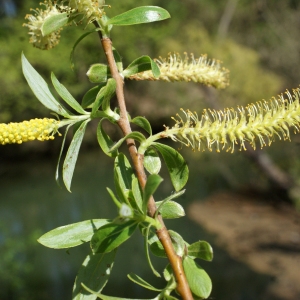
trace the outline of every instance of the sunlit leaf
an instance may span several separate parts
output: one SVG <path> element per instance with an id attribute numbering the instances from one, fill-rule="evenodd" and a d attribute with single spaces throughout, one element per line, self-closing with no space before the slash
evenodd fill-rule
<path id="1" fill-rule="evenodd" d="M 144 159 L 143 163 L 146 170 L 151 174 L 158 174 L 161 168 L 161 162 L 160 158 L 158 154 L 154 148 L 148 148 L 145 153 L 144 155 Z"/>
<path id="2" fill-rule="evenodd" d="M 164 145 L 160 143 L 153 143 L 153 146 L 159 151 L 163 158 L 166 164 L 169 173 L 171 178 L 172 183 L 176 191 L 178 191 L 182 189 L 185 185 L 188 179 L 189 171 L 188 167 L 185 161 L 179 152 L 172 148 L 166 145 Z"/>
<path id="3" fill-rule="evenodd" d="M 115 257 L 116 251 L 112 251 L 112 252 L 104 254 L 89 254 L 84 261 L 78 272 L 73 288 L 72 299 L 75 300 L 94 300 L 95 296 L 91 294 L 84 289 L 81 284 L 84 283 L 91 287 L 95 292 L 101 292 L 108 280 L 112 270 Z"/>
<path id="4" fill-rule="evenodd" d="M 70 93 L 65 87 L 65 86 L 60 83 L 54 74 L 55 73 L 51 73 L 51 77 L 52 83 L 57 92 L 64 101 L 71 107 L 76 111 L 81 114 L 86 114 L 86 113 L 79 103 L 78 103 Z"/>
<path id="5" fill-rule="evenodd" d="M 91 65 L 86 75 L 92 83 L 97 83 L 106 82 L 110 74 L 108 66 L 104 64 L 98 63 L 99 64 L 95 64 Z"/>
<path id="6" fill-rule="evenodd" d="M 111 222 L 111 220 L 105 219 L 92 219 L 84 221 L 63 226 L 54 229 L 41 236 L 38 240 L 38 242 L 47 247 L 56 249 L 69 248 L 77 246 L 90 241 L 92 236 L 96 230 L 102 226 Z"/>
<path id="7" fill-rule="evenodd" d="M 213 257 L 213 250 L 210 244 L 205 241 L 198 241 L 188 246 L 188 255 L 192 257 L 193 258 L 198 258 L 209 261 L 212 261 Z"/>
<path id="8" fill-rule="evenodd" d="M 170 18 L 170 14 L 165 9 L 155 6 L 140 6 L 142 7 L 137 7 L 114 17 L 109 20 L 108 23 L 117 26 L 121 26 L 138 24 L 143 23 L 147 23 L 164 20 L 165 19 Z"/>
<path id="9" fill-rule="evenodd" d="M 179 203 L 172 201 L 167 201 L 160 207 L 163 201 L 159 201 L 157 202 L 156 203 L 157 207 L 159 207 L 159 212 L 163 218 L 164 219 L 170 219 L 179 218 L 185 216 L 185 212 L 183 208 Z"/>
<path id="10" fill-rule="evenodd" d="M 151 135 L 152 135 L 152 130 L 151 125 L 147 119 L 143 117 L 139 116 L 137 117 L 136 117 L 130 121 L 132 123 L 136 125 L 137 125 L 142 128 Z"/>
<path id="11" fill-rule="evenodd" d="M 68 13 L 66 12 L 64 13 L 57 14 L 50 16 L 48 16 L 42 24 L 41 29 L 43 37 L 44 36 L 48 35 L 53 32 L 58 30 L 69 22 Z"/>
<path id="12" fill-rule="evenodd" d="M 132 192 L 136 203 L 140 211 L 142 211 L 142 205 L 143 201 L 141 188 L 140 188 L 138 180 L 135 176 L 132 180 Z"/>
<path id="13" fill-rule="evenodd" d="M 210 278 L 203 268 L 198 265 L 193 259 L 187 256 L 183 258 L 183 266 L 186 276 L 189 285 L 191 290 L 194 294 L 202 299 L 207 299 L 209 296 L 211 292 L 212 288 L 212 283 Z"/>
<path id="14" fill-rule="evenodd" d="M 111 223 L 103 226 L 98 230 L 96 231 L 91 240 L 91 247 L 94 253 L 106 253 L 112 251 L 126 241 L 133 233 L 136 229 L 138 224 L 135 220 L 130 220 L 122 223 Z"/>
<path id="15" fill-rule="evenodd" d="M 46 82 L 45 81 L 32 66 L 28 61 L 22 52 L 22 67 L 23 73 L 31 89 L 39 101 L 46 107 L 50 110 L 56 113 L 65 117 L 69 117 L 71 115 L 67 111 L 53 96 L 50 91 Z"/>
<path id="16" fill-rule="evenodd" d="M 88 123 L 90 120 L 88 119 L 83 122 L 82 122 L 80 126 L 75 133 L 68 150 L 64 161 L 63 168 L 63 180 L 66 187 L 69 192 L 70 192 L 71 183 L 76 163 L 79 151 L 85 132 L 86 127 Z"/>

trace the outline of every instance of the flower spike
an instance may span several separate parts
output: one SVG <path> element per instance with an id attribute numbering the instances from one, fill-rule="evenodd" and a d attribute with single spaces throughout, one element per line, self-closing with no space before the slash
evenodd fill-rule
<path id="1" fill-rule="evenodd" d="M 171 82 L 179 81 L 183 81 L 187 82 L 191 81 L 214 87 L 220 89 L 227 87 L 229 84 L 229 71 L 221 66 L 221 62 L 217 60 L 209 60 L 205 54 L 196 59 L 192 53 L 189 57 L 186 52 L 183 59 L 179 54 L 173 54 L 169 53 L 167 58 L 163 58 L 155 59 L 155 61 L 159 67 L 161 73 L 159 77 L 155 78 L 152 73 L 152 71 L 147 71 L 132 75 L 128 79 L 139 80 L 159 80 Z"/>
<path id="2" fill-rule="evenodd" d="M 15 143 L 20 144 L 24 142 L 36 140 L 42 141 L 49 140 L 54 140 L 54 134 L 58 132 L 59 126 L 61 122 L 54 119 L 43 118 L 45 119 L 39 119 L 35 118 L 37 119 L 32 119 L 28 121 L 24 121 L 19 123 L 10 123 L 8 124 L 0 123 L 0 144 L 2 145 Z"/>
<path id="3" fill-rule="evenodd" d="M 178 141 L 194 150 L 204 150 L 203 143 L 211 152 L 214 146 L 218 153 L 222 149 L 233 152 L 236 145 L 239 145 L 239 150 L 246 150 L 245 142 L 248 142 L 256 150 L 256 141 L 258 140 L 261 148 L 271 144 L 277 135 L 278 139 L 290 140 L 290 135 L 289 128 L 293 127 L 296 133 L 300 131 L 300 88 L 293 90 L 293 95 L 288 91 L 285 92 L 287 98 L 282 94 L 277 98 L 272 98 L 269 102 L 265 101 L 260 101 L 255 104 L 251 104 L 246 107 L 238 107 L 236 111 L 233 108 L 221 110 L 204 110 L 200 119 L 197 114 L 188 110 L 186 111 L 182 110 L 184 117 L 177 115 L 177 118 L 172 118 L 177 123 L 171 128 L 167 127 L 164 133 L 164 137 L 170 137 L 173 141 Z"/>

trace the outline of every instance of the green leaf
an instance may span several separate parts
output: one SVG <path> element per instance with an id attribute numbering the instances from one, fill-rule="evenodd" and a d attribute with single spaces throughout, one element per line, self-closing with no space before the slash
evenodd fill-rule
<path id="1" fill-rule="evenodd" d="M 159 208 L 159 212 L 161 215 L 163 219 L 170 219 L 179 218 L 185 216 L 185 212 L 182 206 L 178 203 L 174 201 L 168 201 L 164 203 L 164 205 L 162 201 L 155 202 Z M 162 203 L 163 205 L 160 208 L 160 206 Z"/>
<path id="2" fill-rule="evenodd" d="M 212 288 L 212 283 L 210 278 L 203 268 L 202 268 L 191 258 L 187 256 L 183 258 L 183 266 L 186 276 L 188 283 L 193 294 L 194 294 L 202 299 L 204 299 L 208 298 L 211 292 Z"/>
<path id="3" fill-rule="evenodd" d="M 110 101 L 114 94 L 115 94 L 116 88 L 116 83 L 115 79 L 111 78 L 107 81 L 107 82 L 105 86 L 102 88 L 100 90 L 96 97 L 96 99 L 92 107 L 92 116 L 98 110 L 101 105 L 102 105 L 103 111 L 110 110 Z"/>
<path id="4" fill-rule="evenodd" d="M 121 183 L 122 179 L 120 181 L 120 177 L 119 173 L 115 172 L 114 173 L 114 181 L 116 192 L 119 198 L 122 203 L 125 203 L 130 206 L 132 205 L 129 202 L 128 195 L 130 190 L 123 187 L 121 187 Z"/>
<path id="5" fill-rule="evenodd" d="M 94 28 L 94 29 L 85 33 L 78 38 L 75 43 L 70 54 L 70 57 L 71 69 L 74 69 L 74 53 L 77 46 L 81 41 L 83 39 L 90 34 L 98 31 L 102 29 L 100 28 Z"/>
<path id="6" fill-rule="evenodd" d="M 110 151 L 111 147 L 115 144 L 114 143 L 106 133 L 103 128 L 102 126 L 102 122 L 106 119 L 104 117 L 99 123 L 97 129 L 97 139 L 100 146 L 103 152 L 110 157 L 115 157 L 118 155 L 118 151 L 117 150 L 113 151 Z"/>
<path id="7" fill-rule="evenodd" d="M 131 189 L 131 185 L 133 178 L 135 178 L 134 172 L 129 161 L 126 156 L 122 153 L 121 153 L 115 158 L 114 168 L 119 177 L 120 187 L 124 190 L 128 189 L 127 190 Z"/>
<path id="8" fill-rule="evenodd" d="M 132 192 L 136 203 L 140 211 L 142 212 L 142 202 L 143 204 L 142 193 L 138 180 L 135 176 L 132 180 Z"/>
<path id="9" fill-rule="evenodd" d="M 160 74 L 160 70 L 156 63 L 148 56 L 140 56 L 142 57 L 138 58 L 131 63 L 122 73 L 125 78 L 127 78 L 135 74 L 149 70 L 152 70 L 154 77 L 158 77 Z"/>
<path id="10" fill-rule="evenodd" d="M 193 258 L 199 258 L 208 261 L 212 261 L 213 257 L 213 250 L 210 244 L 205 241 L 198 241 L 188 246 L 188 255 Z"/>
<path id="11" fill-rule="evenodd" d="M 148 148 L 145 153 L 144 157 L 144 161 L 143 163 L 146 170 L 151 174 L 158 174 L 161 168 L 161 162 L 160 158 L 158 154 L 154 148 Z"/>
<path id="12" fill-rule="evenodd" d="M 119 201 L 116 197 L 112 190 L 111 189 L 107 187 L 107 190 L 113 201 L 119 209 L 122 205 L 120 201 L 119 203 Z"/>
<path id="13" fill-rule="evenodd" d="M 116 151 L 122 144 L 124 142 L 128 139 L 132 139 L 136 140 L 141 143 L 142 142 L 146 140 L 145 136 L 142 133 L 135 131 L 130 133 L 129 134 L 122 138 L 116 143 L 111 147 L 110 151 Z"/>
<path id="14" fill-rule="evenodd" d="M 178 151 L 166 145 L 164 145 L 160 143 L 153 143 L 153 146 L 159 151 L 163 158 L 166 164 L 169 173 L 171 178 L 172 183 L 176 191 L 178 191 L 182 189 L 185 185 L 188 179 L 189 171 L 188 167 L 185 161 Z"/>
<path id="15" fill-rule="evenodd" d="M 43 36 L 45 36 L 50 34 L 53 32 L 58 30 L 69 22 L 68 14 L 66 11 L 65 13 L 61 13 L 57 15 L 48 16 L 43 23 L 41 27 L 41 31 Z"/>
<path id="16" fill-rule="evenodd" d="M 39 243 L 47 247 L 57 249 L 69 248 L 77 246 L 90 241 L 92 236 L 96 230 L 102 226 L 111 222 L 111 220 L 105 219 L 92 219 L 84 221 L 63 226 L 54 229 L 41 236 L 38 240 Z"/>
<path id="17" fill-rule="evenodd" d="M 161 277 L 159 273 L 157 272 L 152 263 L 151 260 L 149 253 L 148 242 L 149 236 L 151 225 L 150 223 L 147 227 L 145 235 L 144 243 L 144 247 L 148 264 L 149 264 L 149 266 L 155 276 L 160 277 Z"/>
<path id="18" fill-rule="evenodd" d="M 154 287 L 150 284 L 137 275 L 133 273 L 131 273 L 127 275 L 128 278 L 135 283 L 147 289 L 155 291 L 162 291 L 162 289 L 158 289 Z"/>
<path id="19" fill-rule="evenodd" d="M 148 178 L 144 189 L 143 196 L 143 211 L 145 212 L 147 209 L 147 205 L 150 198 L 154 193 L 160 184 L 163 180 L 159 175 L 155 174 L 151 174 Z"/>
<path id="20" fill-rule="evenodd" d="M 65 86 L 60 83 L 52 71 L 51 76 L 52 83 L 57 92 L 64 101 L 69 105 L 76 111 L 81 114 L 87 114 L 81 106 L 74 98 L 70 93 L 65 87 Z"/>
<path id="21" fill-rule="evenodd" d="M 100 89 L 106 85 L 106 83 L 102 83 L 92 88 L 84 95 L 82 100 L 82 104 L 81 104 L 83 108 L 91 107 L 89 106 L 94 103 L 95 100 L 98 93 L 99 93 Z"/>
<path id="22" fill-rule="evenodd" d="M 82 283 L 82 285 L 84 288 L 85 289 L 94 295 L 101 299 L 106 300 L 139 300 L 141 299 L 136 299 L 124 298 L 109 296 L 98 293 L 92 290 Z M 155 299 L 142 299 L 145 300 L 157 300 L 157 298 L 153 298 Z M 95 299 L 94 297 L 93 299 Z"/>
<path id="23" fill-rule="evenodd" d="M 122 58 L 119 53 L 116 49 L 117 48 L 112 47 L 113 51 L 113 55 L 117 66 L 118 71 L 121 73 L 123 72 L 123 69 Z"/>
<path id="24" fill-rule="evenodd" d="M 63 166 L 63 180 L 66 187 L 69 192 L 70 192 L 71 183 L 79 151 L 84 135 L 86 127 L 90 119 L 88 119 L 83 122 L 82 123 L 74 135 L 66 155 Z"/>
<path id="25" fill-rule="evenodd" d="M 97 83 L 106 82 L 110 74 L 109 69 L 109 68 L 107 65 L 99 63 L 91 65 L 86 75 L 92 83 Z"/>
<path id="26" fill-rule="evenodd" d="M 69 128 L 73 125 L 75 124 L 70 124 L 66 127 L 65 131 L 61 147 L 58 160 L 56 168 L 55 179 L 58 185 L 59 185 L 59 172 L 60 162 L 62 155 L 65 143 L 66 138 Z"/>
<path id="27" fill-rule="evenodd" d="M 98 230 L 96 232 L 93 236 L 91 240 L 91 247 L 94 253 L 106 253 L 111 251 L 118 247 L 128 239 L 129 239 L 139 224 L 135 220 L 130 220 L 120 224 L 116 223 L 112 223 L 105 225 Z"/>
<path id="28" fill-rule="evenodd" d="M 64 107 L 54 98 L 49 89 L 47 84 L 44 80 L 32 66 L 28 61 L 22 52 L 22 67 L 23 73 L 31 89 L 39 101 L 46 107 L 50 110 L 56 113 L 65 117 L 69 117 L 70 115 Z"/>
<path id="29" fill-rule="evenodd" d="M 117 26 L 134 25 L 136 24 L 147 23 L 164 20 L 165 19 L 170 18 L 170 14 L 165 9 L 155 6 L 140 6 L 142 7 L 137 7 L 126 12 L 116 16 L 110 19 L 107 24 L 111 24 Z"/>
<path id="30" fill-rule="evenodd" d="M 152 130 L 151 126 L 149 122 L 146 118 L 139 116 L 137 117 L 136 117 L 129 122 L 136 124 L 134 125 L 137 125 L 142 128 L 151 135 L 152 135 Z"/>
<path id="31" fill-rule="evenodd" d="M 172 242 L 174 248 L 177 255 L 182 256 L 184 255 L 185 247 L 185 243 L 182 237 L 177 233 L 174 231 L 170 230 L 167 232 L 169 232 Z M 148 241 L 150 245 L 150 249 L 153 254 L 159 257 L 166 257 L 166 254 L 162 244 L 156 236 L 152 236 Z"/>
<path id="32" fill-rule="evenodd" d="M 116 251 L 112 251 L 112 252 L 104 254 L 91 254 L 87 256 L 79 270 L 73 287 L 72 300 L 94 300 L 96 296 L 94 296 L 89 293 L 83 288 L 81 284 L 84 283 L 90 286 L 94 290 L 100 293 L 108 281 L 109 277 L 111 273 L 114 262 Z"/>

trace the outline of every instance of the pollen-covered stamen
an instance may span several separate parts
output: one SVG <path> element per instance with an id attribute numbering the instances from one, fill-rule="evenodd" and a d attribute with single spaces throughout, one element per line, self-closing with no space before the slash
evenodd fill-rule
<path id="1" fill-rule="evenodd" d="M 54 140 L 54 134 L 58 132 L 59 125 L 60 121 L 53 119 L 43 118 L 45 119 L 39 119 L 35 118 L 37 119 L 32 119 L 28 121 L 24 121 L 19 123 L 10 123 L 8 124 L 0 123 L 0 143 L 2 145 L 15 143 L 20 144 L 24 142 L 36 140 L 42 141 L 49 140 Z"/>
<path id="2" fill-rule="evenodd" d="M 175 141 L 179 141 L 185 145 L 190 146 L 195 150 L 200 150 L 203 143 L 211 152 L 214 145 L 218 152 L 222 149 L 233 152 L 236 145 L 240 145 L 240 150 L 246 150 L 245 141 L 249 142 L 254 149 L 256 148 L 256 140 L 259 141 L 261 148 L 272 143 L 276 136 L 280 139 L 290 139 L 289 127 L 293 127 L 295 132 L 299 132 L 300 124 L 300 101 L 299 103 L 300 89 L 293 90 L 293 96 L 290 92 L 286 92 L 288 99 L 281 95 L 277 99 L 273 98 L 270 102 L 262 101 L 255 104 L 251 104 L 246 107 L 238 107 L 237 110 L 231 109 L 226 109 L 222 111 L 210 110 L 204 110 L 200 121 L 198 115 L 188 110 L 183 112 L 185 119 L 177 115 L 177 118 L 173 118 L 176 123 L 174 127 L 165 131 L 166 135 Z"/>
<path id="3" fill-rule="evenodd" d="M 229 71 L 221 66 L 221 62 L 217 60 L 209 60 L 205 54 L 196 59 L 192 53 L 189 57 L 186 52 L 183 59 L 179 54 L 171 54 L 169 53 L 167 58 L 158 57 L 160 58 L 155 60 L 160 70 L 160 76 L 157 78 L 154 77 L 152 71 L 147 71 L 136 74 L 130 76 L 129 79 L 138 80 L 161 80 L 170 82 L 179 81 L 183 81 L 187 82 L 191 81 L 218 88 L 226 88 L 229 84 Z"/>
<path id="4" fill-rule="evenodd" d="M 105 5 L 105 1 L 93 0 L 70 0 L 69 5 L 71 8 L 73 13 L 78 13 L 83 14 L 84 17 L 87 21 L 87 23 L 91 23 L 96 20 L 100 18 L 101 18 L 104 13 L 104 9 L 103 8 Z"/>

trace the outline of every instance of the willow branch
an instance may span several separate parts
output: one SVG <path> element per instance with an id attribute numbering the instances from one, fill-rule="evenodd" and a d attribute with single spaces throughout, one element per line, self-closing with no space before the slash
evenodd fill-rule
<path id="1" fill-rule="evenodd" d="M 183 269 L 182 258 L 177 255 L 173 247 L 171 239 L 167 230 L 161 217 L 159 215 L 159 220 L 161 227 L 156 233 L 163 246 L 172 267 L 177 283 L 177 290 L 178 292 L 184 300 L 192 300 L 193 298 Z M 127 113 L 123 88 L 124 82 L 118 71 L 114 58 L 112 48 L 112 41 L 108 38 L 102 38 L 101 41 L 108 63 L 112 77 L 116 80 L 116 94 L 120 112 L 120 117 L 118 124 L 124 135 L 131 133 L 131 128 Z M 126 142 L 131 156 L 138 180 L 143 190 L 144 189 L 147 179 L 143 165 L 144 156 L 138 153 L 133 139 L 127 139 Z M 152 196 L 148 205 L 148 215 L 153 218 L 156 211 L 156 205 Z"/>

